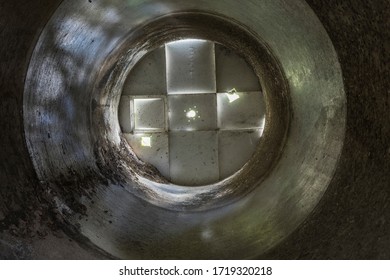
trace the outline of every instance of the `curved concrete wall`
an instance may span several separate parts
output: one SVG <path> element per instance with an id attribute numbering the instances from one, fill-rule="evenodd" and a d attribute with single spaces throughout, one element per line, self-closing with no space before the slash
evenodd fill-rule
<path id="1" fill-rule="evenodd" d="M 258 257 L 263 258 L 389 258 L 389 196 L 390 175 L 388 171 L 390 154 L 388 112 L 389 108 L 388 79 L 388 67 L 385 63 L 389 51 L 384 38 L 389 36 L 385 22 L 387 8 L 385 1 L 345 1 L 341 4 L 336 1 L 317 1 L 309 0 L 309 4 L 324 26 L 333 44 L 341 66 L 346 97 L 347 118 L 344 145 L 337 167 L 324 196 L 316 208 L 294 232 L 286 231 L 287 237 L 274 248 Z M 42 144 L 39 139 L 26 143 L 25 130 L 34 120 L 29 117 L 32 104 L 24 99 L 25 83 L 31 56 L 43 29 L 61 1 L 40 1 L 35 3 L 20 1 L 2 1 L 0 5 L 1 44 L 0 49 L 0 81 L 1 85 L 0 122 L 2 130 L 0 158 L 0 232 L 0 258 L 71 258 L 146 257 L 138 254 L 132 255 L 130 247 L 126 254 L 115 251 L 108 240 L 93 240 L 94 227 L 84 227 L 88 224 L 85 206 L 78 198 L 81 192 L 86 197 L 95 195 L 84 188 L 83 182 L 91 182 L 95 163 L 81 164 L 77 159 L 77 151 L 67 150 L 72 147 L 80 146 L 89 149 L 88 144 L 68 137 L 64 143 L 48 149 L 45 153 L 34 153 L 34 147 Z M 57 152 L 66 156 L 67 151 L 76 157 L 77 164 L 70 168 L 70 175 L 74 174 L 74 180 L 63 177 L 55 162 L 60 159 Z M 48 175 L 31 159 L 43 161 L 52 169 Z M 80 121 L 74 120 L 75 124 L 82 126 L 88 119 L 81 110 L 72 116 L 80 116 Z M 102 217 L 108 223 L 99 228 L 109 227 L 116 214 L 106 213 L 112 217 Z M 67 206 L 73 210 L 72 220 L 67 218 Z M 55 181 L 45 181 L 45 177 L 56 177 Z M 32 70 L 30 78 L 40 74 Z M 57 121 L 67 123 L 66 118 L 62 118 Z M 47 138 L 55 137 L 49 132 Z M 142 244 L 132 244 L 143 248 Z M 101 202 L 92 200 L 92 204 Z"/>

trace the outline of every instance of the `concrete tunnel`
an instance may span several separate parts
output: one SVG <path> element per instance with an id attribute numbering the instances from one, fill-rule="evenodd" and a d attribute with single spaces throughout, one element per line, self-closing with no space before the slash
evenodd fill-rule
<path id="1" fill-rule="evenodd" d="M 175 0 L 36 0 L 0 1 L 0 128 L 0 259 L 390 259 L 390 163 L 389 27 L 390 9 L 388 1 L 250 0 L 181 1 Z"/>

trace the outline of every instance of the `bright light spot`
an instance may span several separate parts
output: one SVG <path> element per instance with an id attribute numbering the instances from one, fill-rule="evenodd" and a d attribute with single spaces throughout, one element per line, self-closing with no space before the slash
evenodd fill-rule
<path id="1" fill-rule="evenodd" d="M 188 111 L 186 114 L 187 118 L 195 118 L 197 114 L 196 111 L 192 110 Z"/>
<path id="2" fill-rule="evenodd" d="M 181 39 L 183 40 L 178 40 L 167 43 L 166 45 L 170 45 L 183 46 L 185 48 L 187 45 L 197 43 L 203 43 L 207 42 L 207 40 L 197 39 Z"/>
<path id="3" fill-rule="evenodd" d="M 189 108 L 188 110 L 184 110 L 185 114 L 186 112 L 186 116 L 188 119 L 189 124 L 192 121 L 190 120 L 195 120 L 197 116 L 199 118 L 201 117 L 198 115 L 198 111 L 196 109 L 195 111 L 196 107 L 195 105 L 194 108 L 195 109 Z"/>
<path id="4" fill-rule="evenodd" d="M 231 94 L 227 93 L 227 97 L 228 97 L 230 103 L 234 102 L 235 101 L 241 97 L 236 93 Z"/>
<path id="5" fill-rule="evenodd" d="M 226 93 L 226 94 L 228 98 L 230 103 L 234 102 L 235 101 L 241 97 L 237 94 L 237 92 L 235 88 L 234 88 L 232 89 Z"/>
<path id="6" fill-rule="evenodd" d="M 142 137 L 141 140 L 141 145 L 144 147 L 151 147 L 151 137 Z"/>

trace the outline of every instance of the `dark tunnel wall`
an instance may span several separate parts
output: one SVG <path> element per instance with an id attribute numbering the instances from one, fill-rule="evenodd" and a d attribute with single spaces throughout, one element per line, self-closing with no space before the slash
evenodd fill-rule
<path id="1" fill-rule="evenodd" d="M 330 1 L 308 0 L 308 3 L 320 19 L 331 39 L 340 60 L 347 99 L 347 125 L 345 142 L 340 161 L 331 183 L 317 208 L 295 232 L 269 252 L 259 258 L 283 259 L 366 258 L 390 258 L 390 130 L 389 113 L 390 107 L 389 80 L 389 27 L 390 9 L 388 1 Z M 47 190 L 39 184 L 25 143 L 22 105 L 24 85 L 29 60 L 40 31 L 61 1 L 36 1 L 0 1 L 0 126 L 2 130 L 0 140 L 0 224 L 0 259 L 61 258 L 103 258 L 107 257 L 64 225 L 61 218 L 45 199 Z"/>
<path id="2" fill-rule="evenodd" d="M 342 259 L 390 259 L 390 141 L 389 111 L 390 107 L 389 74 L 390 35 L 389 31 L 390 5 L 389 1 L 317 1 L 309 0 L 308 2 L 323 23 L 337 51 L 342 68 L 347 99 L 347 129 L 345 142 L 340 164 L 323 200 L 309 219 L 287 240 L 268 254 L 265 258 Z"/>
<path id="3" fill-rule="evenodd" d="M 59 259 L 78 259 L 93 259 L 97 257 L 79 246 L 72 238 L 65 235 L 55 222 L 55 214 L 44 200 L 44 195 L 33 167 L 24 138 L 23 117 L 22 109 L 24 84 L 30 58 L 41 31 L 61 1 L 32 1 L 25 0 L 21 1 L 0 1 L 0 42 L 0 70 L 1 98 L 0 121 L 3 132 L 0 138 L 1 147 L 0 156 L 1 160 L 0 175 L 1 186 L 0 191 L 0 259 Z"/>

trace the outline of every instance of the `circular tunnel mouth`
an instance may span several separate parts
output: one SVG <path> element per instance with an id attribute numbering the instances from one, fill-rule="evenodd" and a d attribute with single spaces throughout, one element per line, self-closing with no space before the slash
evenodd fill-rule
<path id="1" fill-rule="evenodd" d="M 216 183 L 232 176 L 249 161 L 261 139 L 263 133 L 265 120 L 265 104 L 259 81 L 252 68 L 244 59 L 225 47 L 210 41 L 195 39 L 184 39 L 168 43 L 146 54 L 133 68 L 126 79 L 119 105 L 118 115 L 122 134 L 138 158 L 156 167 L 161 174 L 173 184 L 185 186 L 198 186 Z"/>
<path id="2" fill-rule="evenodd" d="M 246 29 L 230 19 L 199 12 L 182 12 L 157 19 L 140 28 L 132 34 L 130 39 L 123 43 L 116 52 L 116 64 L 108 68 L 111 72 L 102 74 L 109 79 L 97 87 L 104 89 L 94 96 L 95 103 L 104 105 L 95 110 L 92 121 L 98 120 L 94 135 L 105 146 L 111 146 L 109 157 L 126 164 L 129 172 L 121 175 L 127 185 L 137 185 L 136 189 L 129 187 L 129 191 L 144 189 L 138 196 L 155 205 L 171 209 L 203 210 L 222 206 L 234 202 L 258 186 L 277 161 L 282 151 L 288 130 L 290 116 L 288 86 L 278 62 L 264 43 Z M 161 53 L 161 46 L 165 46 L 167 69 L 166 86 L 169 95 L 163 97 L 154 95 L 141 94 L 141 98 L 136 97 L 139 91 L 132 91 L 126 80 L 132 77 L 132 68 L 136 69 L 146 56 Z M 211 52 L 214 48 L 214 41 L 221 55 L 229 51 L 239 55 L 246 63 L 257 83 L 250 93 L 239 93 L 231 81 L 221 85 L 212 77 L 213 71 L 207 73 L 211 66 L 215 66 Z M 228 157 L 233 151 L 229 145 L 234 137 L 255 143 L 244 163 L 235 167 L 237 172 L 230 172 L 223 176 L 218 164 L 229 164 L 233 157 L 218 162 L 218 142 L 227 141 L 227 150 L 223 156 Z M 170 181 L 154 165 L 141 161 L 130 145 L 150 148 L 152 139 L 161 145 L 156 150 L 164 148 L 164 142 L 168 143 L 171 155 L 168 164 L 174 179 Z M 143 123 L 133 112 L 134 124 L 125 120 L 132 113 L 130 108 L 142 110 L 142 105 L 154 107 L 155 111 L 167 110 L 168 118 L 161 122 L 161 117 L 154 116 L 156 125 L 160 119 L 160 127 L 148 127 L 159 134 L 145 133 L 136 121 Z M 181 45 L 184 41 L 192 52 L 198 47 L 209 57 L 209 68 L 205 67 L 208 62 L 202 61 L 199 72 L 194 71 L 191 75 L 199 75 L 186 84 L 182 82 L 186 79 L 176 59 L 184 59 L 187 67 L 196 67 L 192 54 L 180 56 Z M 214 109 L 236 101 L 237 96 L 247 103 L 240 111 L 248 113 L 253 112 L 254 116 L 244 116 L 242 121 L 234 110 L 226 116 L 211 116 Z M 199 125 L 194 121 L 198 113 L 199 105 L 208 118 L 201 119 Z M 181 108 L 184 118 L 172 116 L 172 108 Z M 202 172 L 193 157 L 198 156 L 204 167 Z M 125 90 L 133 92 L 133 96 L 123 96 Z M 138 88 L 141 92 L 152 93 L 150 88 L 146 89 Z M 221 127 L 230 128 L 224 137 Z M 118 108 L 120 108 L 119 119 L 123 119 L 122 128 L 118 121 Z M 195 170 L 182 168 L 186 165 L 193 165 Z M 142 133 L 136 134 L 138 124 Z M 123 134 L 126 125 L 129 134 Z M 165 126 L 170 126 L 166 136 Z M 167 166 L 162 163 L 160 170 Z M 169 153 L 163 149 L 163 155 Z M 214 108 L 209 105 L 217 103 Z M 215 115 L 222 114 L 216 110 Z M 164 78 L 156 78 L 161 82 Z M 194 151 L 190 148 L 195 145 Z"/>
<path id="3" fill-rule="evenodd" d="M 292 232 L 311 212 L 320 200 L 334 173 L 343 143 L 346 107 L 341 72 L 333 46 L 325 30 L 308 5 L 301 1 L 267 1 L 263 2 L 226 0 L 223 5 L 216 1 L 195 2 L 182 0 L 144 1 L 105 0 L 89 2 L 66 0 L 59 7 L 42 32 L 31 58 L 25 84 L 23 106 L 25 137 L 30 156 L 43 190 L 42 199 L 48 201 L 67 230 L 74 232 L 114 257 L 123 258 L 244 258 L 257 256 L 272 247 Z M 174 185 L 156 168 L 145 160 L 140 159 L 124 134 L 118 116 L 127 81 L 139 62 L 161 46 L 189 38 L 221 45 L 246 60 L 259 83 L 264 99 L 264 131 L 252 157 L 236 174 L 215 183 L 201 183 L 197 186 Z M 192 105 L 182 111 L 191 118 L 197 110 Z M 237 86 L 233 85 L 222 91 L 229 91 Z M 144 144 L 149 145 L 148 139 L 144 139 Z"/>

